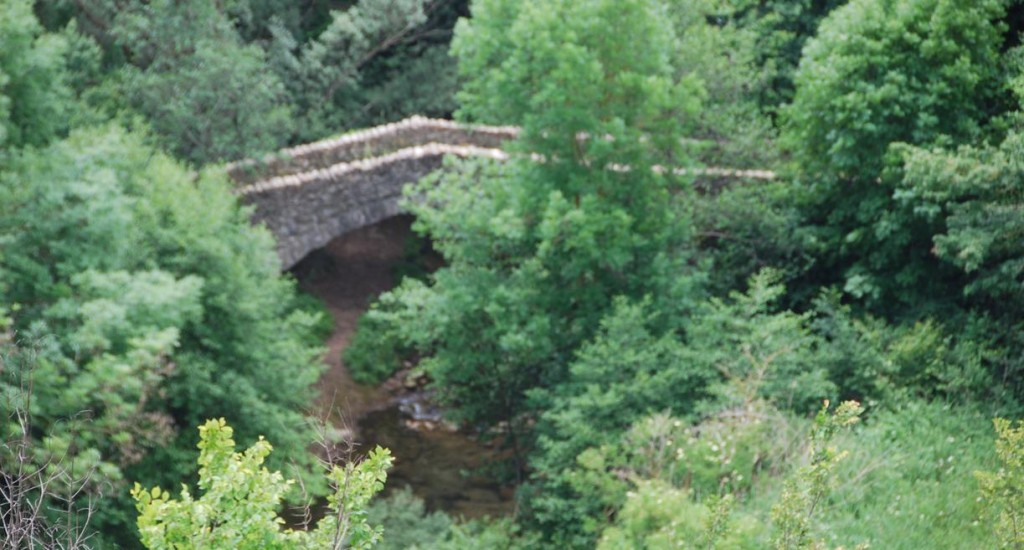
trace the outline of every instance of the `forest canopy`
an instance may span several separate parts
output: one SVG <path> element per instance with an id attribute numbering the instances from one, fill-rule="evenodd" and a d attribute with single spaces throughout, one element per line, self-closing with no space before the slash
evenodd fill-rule
<path id="1" fill-rule="evenodd" d="M 0 538 L 17 547 L 174 548 L 1015 548 L 1022 545 L 1024 427 L 1024 232 L 1024 8 L 1018 0 L 65 0 L 0 0 L 0 412 Z M 329 461 L 350 432 L 312 421 L 332 314 L 280 269 L 274 234 L 257 224 L 225 165 L 414 115 L 520 127 L 501 160 L 447 158 L 442 169 L 405 187 L 403 205 L 417 235 L 440 259 L 372 300 L 343 356 L 353 378 L 369 385 L 416 376 L 450 424 L 494 451 L 484 476 L 514 493 L 514 514 L 469 521 L 423 501 L 410 489 L 382 493 L 390 468 L 408 457 L 382 449 Z M 295 518 L 290 509 L 312 502 L 318 518 Z M 749 168 L 771 177 L 721 176 Z"/>

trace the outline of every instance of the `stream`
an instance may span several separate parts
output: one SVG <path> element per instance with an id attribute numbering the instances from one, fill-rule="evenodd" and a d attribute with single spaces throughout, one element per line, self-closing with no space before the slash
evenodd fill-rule
<path id="1" fill-rule="evenodd" d="M 334 329 L 325 344 L 328 350 L 324 360 L 328 367 L 318 383 L 319 396 L 318 409 L 326 412 L 336 426 L 345 430 L 356 444 L 357 454 L 362 454 L 377 445 L 389 448 L 395 459 L 384 494 L 408 485 L 425 502 L 429 510 L 441 510 L 457 517 L 474 518 L 506 515 L 512 513 L 514 490 L 473 473 L 497 458 L 495 449 L 476 440 L 473 434 L 456 428 L 443 420 L 443 411 L 430 401 L 430 391 L 396 377 L 378 386 L 361 385 L 353 380 L 341 357 L 353 334 L 359 317 L 377 295 L 396 286 L 395 267 L 402 261 L 411 231 L 412 216 L 398 216 L 339 237 L 305 257 L 291 270 L 302 289 L 322 300 L 334 319 Z M 439 265 L 439 259 L 425 258 L 425 262 Z"/>

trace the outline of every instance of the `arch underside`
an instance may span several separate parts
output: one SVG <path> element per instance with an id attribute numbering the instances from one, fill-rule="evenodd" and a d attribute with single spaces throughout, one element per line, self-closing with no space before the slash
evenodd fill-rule
<path id="1" fill-rule="evenodd" d="M 308 254 L 347 232 L 380 222 L 404 212 L 400 205 L 403 188 L 441 167 L 444 155 L 438 154 L 394 161 L 371 169 L 349 173 L 332 178 L 321 178 L 293 186 L 284 186 L 247 195 L 244 201 L 255 208 L 252 222 L 265 225 L 276 238 L 278 252 L 283 270 L 287 270 Z"/>

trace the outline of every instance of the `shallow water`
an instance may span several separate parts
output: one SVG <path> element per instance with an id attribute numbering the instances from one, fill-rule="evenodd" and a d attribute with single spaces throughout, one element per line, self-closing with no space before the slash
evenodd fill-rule
<path id="1" fill-rule="evenodd" d="M 412 220 L 411 216 L 399 216 L 342 236 L 306 257 L 292 270 L 302 289 L 322 299 L 334 318 L 334 329 L 326 343 L 328 351 L 324 359 L 329 367 L 318 383 L 320 394 L 318 406 L 337 426 L 346 428 L 357 445 L 357 453 L 363 453 L 377 445 L 389 448 L 395 458 L 395 467 L 390 471 L 386 492 L 406 486 L 426 502 L 428 508 L 466 517 L 496 516 L 512 513 L 513 491 L 472 472 L 499 458 L 493 448 L 479 442 L 469 433 L 451 430 L 441 421 L 442 411 L 429 402 L 429 392 L 408 390 L 398 380 L 379 386 L 360 385 L 353 380 L 341 357 L 343 351 L 350 341 L 358 319 L 375 297 L 395 285 L 393 270 L 403 256 Z"/>
<path id="2" fill-rule="evenodd" d="M 443 427 L 414 429 L 410 424 L 417 422 L 396 407 L 369 413 L 360 423 L 360 431 L 368 448 L 378 444 L 390 449 L 396 458 L 394 469 L 390 472 L 387 485 L 389 491 L 408 486 L 425 501 L 428 509 L 445 511 L 453 515 L 471 518 L 506 515 L 512 511 L 513 490 L 474 472 L 495 460 L 496 454 L 492 448 L 483 445 L 465 433 L 448 431 Z"/>

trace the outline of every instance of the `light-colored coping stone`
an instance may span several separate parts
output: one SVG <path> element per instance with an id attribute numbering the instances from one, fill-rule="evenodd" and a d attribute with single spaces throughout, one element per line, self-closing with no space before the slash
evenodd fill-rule
<path id="1" fill-rule="evenodd" d="M 500 148 L 501 144 L 518 136 L 520 131 L 517 127 L 462 124 L 447 120 L 413 116 L 404 120 L 290 148 L 256 159 L 248 159 L 227 165 L 227 172 L 235 181 L 243 185 L 251 184 L 260 180 L 325 168 L 338 164 L 384 155 L 406 148 L 434 143 L 444 143 L 452 145 L 470 145 L 487 148 Z"/>

